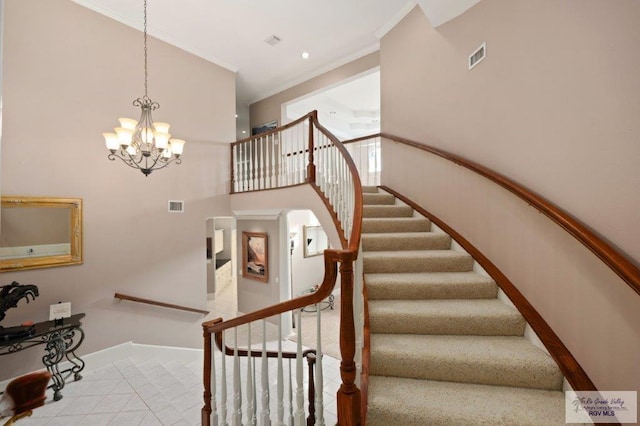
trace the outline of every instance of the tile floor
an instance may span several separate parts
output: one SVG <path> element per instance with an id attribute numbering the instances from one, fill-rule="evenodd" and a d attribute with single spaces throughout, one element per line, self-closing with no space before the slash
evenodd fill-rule
<path id="1" fill-rule="evenodd" d="M 68 382 L 62 392 L 64 398 L 54 403 L 50 389 L 45 406 L 36 409 L 31 417 L 18 422 L 19 426 L 42 425 L 121 425 L 125 426 L 142 425 L 197 425 L 201 424 L 202 392 L 202 362 L 183 363 L 174 360 L 164 364 L 154 359 L 140 360 L 124 359 L 97 369 L 83 371 L 83 379 L 77 382 Z M 324 386 L 323 391 L 325 425 L 336 424 L 336 405 L 335 396 L 340 384 L 339 361 L 326 355 L 323 359 Z M 250 363 L 244 357 L 240 361 L 240 379 L 243 402 L 247 401 L 246 391 L 250 386 L 256 389 L 255 413 L 259 423 L 263 412 L 262 395 L 262 359 L 255 359 Z M 207 319 L 220 316 L 227 319 L 237 316 L 234 286 L 230 286 L 221 290 L 215 299 L 207 302 L 211 313 Z M 295 412 L 297 378 L 295 361 L 284 361 L 284 396 L 283 406 L 287 425 L 290 413 Z M 277 359 L 270 359 L 268 365 L 269 400 L 270 416 L 274 425 L 278 413 L 277 394 Z M 228 380 L 227 397 L 227 420 L 231 425 L 231 414 L 233 410 L 233 357 L 226 357 L 224 366 Z M 217 383 L 216 398 L 219 414 L 223 405 L 221 396 L 222 358 L 218 351 L 215 357 Z M 269 350 L 276 349 L 275 326 L 267 325 L 267 343 Z M 253 349 L 262 349 L 260 326 L 251 329 Z M 246 329 L 239 331 L 239 346 L 244 346 L 249 333 Z M 295 343 L 284 340 L 282 350 L 295 351 Z M 308 367 L 304 361 L 302 383 L 307 383 Z M 243 424 L 247 424 L 247 409 L 243 408 Z M 307 412 L 307 389 L 304 385 L 305 407 Z M 288 382 L 288 374 L 291 369 L 292 386 Z"/>

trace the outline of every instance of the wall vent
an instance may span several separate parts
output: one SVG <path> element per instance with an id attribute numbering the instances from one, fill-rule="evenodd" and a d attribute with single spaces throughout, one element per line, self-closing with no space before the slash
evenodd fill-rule
<path id="1" fill-rule="evenodd" d="M 473 68 L 479 63 L 486 57 L 486 42 L 484 42 L 481 46 L 474 51 L 474 53 L 469 56 L 469 71 Z"/>
<path id="2" fill-rule="evenodd" d="M 272 46 L 274 46 L 283 40 L 279 37 L 275 35 L 271 35 L 266 39 L 265 40 L 266 43 Z"/>
<path id="3" fill-rule="evenodd" d="M 169 200 L 168 203 L 168 212 L 181 213 L 185 212 L 184 211 L 184 201 L 178 200 Z"/>

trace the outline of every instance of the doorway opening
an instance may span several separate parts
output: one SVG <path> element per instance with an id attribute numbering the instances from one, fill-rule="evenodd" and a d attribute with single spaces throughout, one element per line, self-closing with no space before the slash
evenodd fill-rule
<path id="1" fill-rule="evenodd" d="M 215 217 L 206 219 L 207 259 L 207 305 L 210 312 L 215 312 L 217 317 L 230 318 L 237 316 L 237 256 L 236 219 L 232 217 Z"/>

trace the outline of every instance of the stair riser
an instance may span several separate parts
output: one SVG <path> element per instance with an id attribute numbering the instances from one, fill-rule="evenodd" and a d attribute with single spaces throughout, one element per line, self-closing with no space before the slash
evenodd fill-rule
<path id="1" fill-rule="evenodd" d="M 363 185 L 365 186 L 362 186 L 363 193 L 378 193 L 378 188 L 375 186 L 369 186 Z"/>
<path id="2" fill-rule="evenodd" d="M 406 257 L 365 256 L 363 258 L 364 273 L 403 273 L 426 272 L 462 272 L 471 271 L 473 264 L 473 259 L 469 256 L 447 257 L 416 257 L 418 258 Z"/>
<path id="3" fill-rule="evenodd" d="M 491 362 L 475 362 L 471 360 L 456 360 L 449 357 L 400 357 L 396 354 L 380 352 L 372 345 L 370 368 L 371 374 L 385 376 L 389 376 L 463 383 L 469 383 L 502 386 L 508 386 L 535 389 L 562 390 L 562 376 L 557 367 L 551 364 L 543 366 L 526 364 L 522 365 L 512 359 L 495 359 Z"/>
<path id="4" fill-rule="evenodd" d="M 363 218 L 382 218 L 405 217 L 411 217 L 413 214 L 413 210 L 410 206 L 394 205 L 364 205 L 363 208 Z"/>
<path id="5" fill-rule="evenodd" d="M 362 236 L 363 251 L 387 251 L 410 250 L 445 250 L 450 248 L 451 244 L 451 240 L 449 236 L 445 234 L 425 233 L 417 233 L 416 235 L 408 234 L 404 236 L 398 235 L 382 235 L 366 234 Z"/>
<path id="6" fill-rule="evenodd" d="M 395 204 L 395 196 L 388 194 L 379 194 L 363 193 L 363 201 L 365 205 L 391 205 Z"/>
<path id="7" fill-rule="evenodd" d="M 425 219 L 408 219 L 400 220 L 386 219 L 364 218 L 362 222 L 362 233 L 384 233 L 419 232 L 426 232 L 430 231 L 430 222 Z"/>

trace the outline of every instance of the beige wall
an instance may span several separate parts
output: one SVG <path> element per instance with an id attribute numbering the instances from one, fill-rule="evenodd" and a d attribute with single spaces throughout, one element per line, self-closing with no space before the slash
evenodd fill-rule
<path id="1" fill-rule="evenodd" d="M 640 230 L 638 226 L 640 167 L 640 147 L 638 143 L 640 108 L 640 58 L 633 53 L 640 42 L 640 3 L 630 0 L 611 2 L 585 0 L 580 2 L 484 0 L 460 17 L 434 30 L 417 7 L 382 40 L 380 51 L 383 131 L 441 147 L 490 167 L 535 190 L 592 227 L 640 263 Z M 451 163 L 416 154 L 414 150 L 386 142 L 383 147 L 383 183 L 406 194 L 451 225 L 480 249 L 515 283 L 564 341 L 601 390 L 640 390 L 640 327 L 640 297 L 565 232 L 509 193 Z M 467 71 L 467 56 L 486 40 L 488 57 L 472 71 Z"/>
<path id="2" fill-rule="evenodd" d="M 2 195 L 35 195 L 84 198 L 84 265 L 1 274 L 0 281 L 4 284 L 14 281 L 39 285 L 40 296 L 35 302 L 10 310 L 2 325 L 12 325 L 27 320 L 39 321 L 48 319 L 48 304 L 70 300 L 73 313 L 85 312 L 86 339 L 80 353 L 92 352 L 124 341 L 200 348 L 202 316 L 113 300 L 113 293 L 118 292 L 199 308 L 206 307 L 205 217 L 229 215 L 227 143 L 234 138 L 235 76 L 228 71 L 150 37 L 149 42 L 149 96 L 161 104 L 153 119 L 172 123 L 172 133 L 187 140 L 182 165 L 172 165 L 147 177 L 119 162 L 109 162 L 101 133 L 115 127 L 119 116 L 140 116 L 130 102 L 144 93 L 142 42 L 141 33 L 66 0 L 7 0 L 4 13 L 2 184 Z M 0 367 L 0 380 L 38 367 L 43 348 L 27 350 L 23 356 L 3 357 Z M 185 200 L 185 214 L 167 213 L 167 200 Z"/>
<path id="3" fill-rule="evenodd" d="M 259 101 L 250 105 L 250 123 L 252 128 L 271 121 L 276 120 L 281 124 L 281 108 L 282 104 L 335 84 L 371 69 L 379 65 L 379 52 L 376 51 L 304 82 L 267 98 Z"/>

